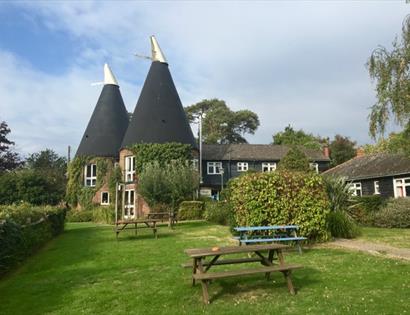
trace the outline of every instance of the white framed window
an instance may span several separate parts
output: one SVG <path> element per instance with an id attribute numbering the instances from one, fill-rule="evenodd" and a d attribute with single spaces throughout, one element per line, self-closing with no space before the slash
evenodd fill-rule
<path id="1" fill-rule="evenodd" d="M 96 172 L 96 168 L 97 170 L 96 164 L 89 164 L 85 166 L 84 173 L 84 185 L 90 187 L 95 187 L 96 185 L 96 178 L 97 180 Z"/>
<path id="2" fill-rule="evenodd" d="M 374 194 L 380 194 L 379 183 L 379 181 L 374 181 Z"/>
<path id="3" fill-rule="evenodd" d="M 124 217 L 126 219 L 130 219 L 135 217 L 135 195 L 135 191 L 133 190 L 125 190 L 125 198 Z"/>
<path id="4" fill-rule="evenodd" d="M 207 162 L 207 174 L 210 175 L 220 174 L 222 169 L 222 162 Z"/>
<path id="5" fill-rule="evenodd" d="M 268 162 L 263 162 L 262 165 L 262 172 L 272 172 L 276 170 L 276 163 Z"/>
<path id="6" fill-rule="evenodd" d="M 126 182 L 130 182 L 134 181 L 135 177 L 135 157 L 133 156 L 126 156 L 125 159 L 125 180 Z"/>
<path id="7" fill-rule="evenodd" d="M 240 172 L 248 171 L 248 162 L 237 162 L 237 171 Z"/>
<path id="8" fill-rule="evenodd" d="M 101 192 L 101 205 L 109 205 L 110 203 L 110 197 L 109 192 L 105 191 Z"/>
<path id="9" fill-rule="evenodd" d="M 195 159 L 191 160 L 191 163 L 192 169 L 197 170 L 199 169 L 199 163 L 198 159 Z"/>
<path id="10" fill-rule="evenodd" d="M 318 163 L 314 162 L 313 163 L 309 163 L 310 169 L 316 172 L 317 173 L 319 173 L 319 167 Z"/>
<path id="11" fill-rule="evenodd" d="M 394 179 L 394 194 L 395 198 L 400 197 L 410 197 L 410 178 L 402 178 L 400 179 Z"/>
<path id="12" fill-rule="evenodd" d="M 362 196 L 362 186 L 360 182 L 355 182 L 357 183 L 351 183 L 350 186 L 350 191 L 351 191 L 353 196 Z"/>

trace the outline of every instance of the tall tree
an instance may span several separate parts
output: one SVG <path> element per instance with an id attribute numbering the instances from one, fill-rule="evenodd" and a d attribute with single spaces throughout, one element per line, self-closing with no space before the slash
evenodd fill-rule
<path id="1" fill-rule="evenodd" d="M 301 145 L 308 148 L 316 149 L 320 149 L 322 146 L 322 144 L 326 144 L 328 140 L 322 138 L 318 136 L 314 136 L 313 134 L 304 132 L 302 129 L 295 131 L 291 125 L 288 125 L 284 131 L 277 133 L 273 135 L 273 144 L 284 145 Z"/>
<path id="2" fill-rule="evenodd" d="M 371 79 L 376 82 L 377 101 L 372 107 L 369 117 L 370 123 L 370 133 L 375 139 L 378 134 L 383 135 L 388 121 L 393 116 L 396 122 L 403 126 L 409 125 L 410 119 L 410 25 L 410 16 L 407 16 L 403 23 L 401 36 L 395 39 L 391 50 L 381 46 L 375 49 L 368 60 L 367 65 Z"/>
<path id="3" fill-rule="evenodd" d="M 223 144 L 232 143 L 248 143 L 244 137 L 245 134 L 254 134 L 260 123 L 257 114 L 249 110 L 245 110 L 233 111 L 226 105 L 225 101 L 217 99 L 205 99 L 200 102 L 185 108 L 185 111 L 190 122 L 191 123 L 195 122 L 198 116 L 202 116 L 202 128 L 203 142 L 209 144 L 214 144 L 219 143 Z"/>
<path id="4" fill-rule="evenodd" d="M 298 171 L 303 172 L 307 172 L 311 170 L 310 167 L 309 161 L 306 155 L 301 149 L 296 146 L 293 146 L 279 163 L 278 166 L 278 170 Z"/>
<path id="5" fill-rule="evenodd" d="M 6 122 L 3 120 L 0 124 L 0 172 L 14 169 L 20 166 L 22 162 L 18 154 L 19 153 L 14 152 L 12 148 L 14 146 L 14 142 L 9 140 L 7 137 L 11 131 Z"/>
<path id="6" fill-rule="evenodd" d="M 356 142 L 349 139 L 349 137 L 344 137 L 340 135 L 336 135 L 332 141 L 331 141 L 329 146 L 330 152 L 331 166 L 335 166 L 340 164 L 352 158 L 356 155 L 356 151 L 355 146 L 356 146 Z"/>
<path id="7" fill-rule="evenodd" d="M 410 157 L 410 126 L 408 126 L 401 132 L 396 133 L 392 133 L 386 138 L 382 138 L 377 141 L 377 143 L 372 145 L 368 144 L 364 146 L 365 153 L 395 153 L 404 154 Z"/>

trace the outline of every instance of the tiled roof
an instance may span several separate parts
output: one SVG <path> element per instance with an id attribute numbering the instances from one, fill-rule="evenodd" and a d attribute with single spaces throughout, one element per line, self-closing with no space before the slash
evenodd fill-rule
<path id="1" fill-rule="evenodd" d="M 323 173 L 325 174 L 345 177 L 349 180 L 356 180 L 369 178 L 373 178 L 406 174 L 410 174 L 410 159 L 402 155 L 383 153 L 372 154 L 356 157 Z"/>
<path id="2" fill-rule="evenodd" d="M 277 161 L 281 159 L 286 155 L 290 148 L 290 147 L 283 145 L 255 144 L 223 144 L 205 145 L 204 143 L 202 156 L 203 160 L 232 160 L 255 161 Z M 308 149 L 301 147 L 300 149 L 306 154 L 309 160 L 314 161 L 329 161 L 329 158 L 326 157 L 321 150 Z"/>

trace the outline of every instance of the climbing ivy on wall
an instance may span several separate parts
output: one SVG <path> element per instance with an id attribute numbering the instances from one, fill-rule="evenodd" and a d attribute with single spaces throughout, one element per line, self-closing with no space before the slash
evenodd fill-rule
<path id="1" fill-rule="evenodd" d="M 93 206 L 92 200 L 98 190 L 103 186 L 105 182 L 108 182 L 109 192 L 112 197 L 115 193 L 115 183 L 121 180 L 121 172 L 119 168 L 114 166 L 114 160 L 109 158 L 94 157 L 86 156 L 78 156 L 68 165 L 68 178 L 66 194 L 66 201 L 71 207 L 75 207 L 79 205 L 83 208 L 87 209 Z M 84 172 L 85 166 L 90 163 L 96 164 L 97 172 L 96 187 L 88 187 L 84 186 Z"/>
<path id="2" fill-rule="evenodd" d="M 147 163 L 157 162 L 161 165 L 165 165 L 175 161 L 180 162 L 184 164 L 192 159 L 192 148 L 189 144 L 185 144 L 173 142 L 169 143 L 165 143 L 161 144 L 153 143 L 136 144 L 129 148 L 133 153 L 135 157 L 136 169 L 137 173 L 141 173 L 143 169 L 143 165 Z"/>

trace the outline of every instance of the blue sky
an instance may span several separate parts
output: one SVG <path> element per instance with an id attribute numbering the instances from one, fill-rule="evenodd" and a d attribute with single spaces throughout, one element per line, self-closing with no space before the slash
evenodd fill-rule
<path id="1" fill-rule="evenodd" d="M 51 148 L 64 155 L 68 144 L 76 150 L 102 88 L 90 84 L 102 80 L 102 64 L 109 63 L 120 84 L 122 94 L 128 110 L 133 111 L 150 63 L 134 57 L 135 53 L 150 54 L 149 36 L 155 34 L 167 59 L 183 104 L 187 106 L 203 99 L 216 97 L 226 100 L 229 106 L 235 110 L 248 108 L 260 116 L 261 125 L 256 134 L 246 138 L 252 143 L 270 143 L 272 135 L 290 124 L 295 128 L 332 138 L 336 134 L 346 135 L 362 144 L 370 142 L 367 117 L 370 107 L 375 101 L 374 85 L 370 81 L 365 64 L 372 50 L 379 45 L 390 47 L 394 37 L 400 33 L 403 19 L 410 13 L 410 6 L 403 1 L 371 1 L 211 2 L 46 2 L 0 2 L 0 119 L 6 121 L 12 130 L 11 137 L 20 153 L 25 154 L 47 148 Z"/>

